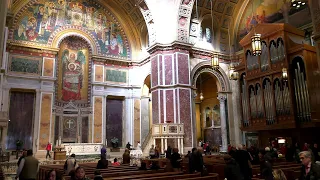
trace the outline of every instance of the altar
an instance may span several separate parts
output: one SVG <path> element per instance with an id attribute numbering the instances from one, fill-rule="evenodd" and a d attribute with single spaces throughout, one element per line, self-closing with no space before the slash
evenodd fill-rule
<path id="1" fill-rule="evenodd" d="M 102 144 L 90 143 L 65 143 L 61 145 L 64 146 L 65 152 L 66 150 L 67 155 L 75 154 L 76 156 L 79 155 L 97 155 L 101 153 L 101 150 L 103 146 Z"/>

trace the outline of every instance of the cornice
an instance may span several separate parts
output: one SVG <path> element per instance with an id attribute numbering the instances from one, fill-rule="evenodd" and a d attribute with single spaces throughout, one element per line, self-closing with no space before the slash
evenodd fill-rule
<path id="1" fill-rule="evenodd" d="M 175 41 L 169 44 L 164 44 L 156 43 L 149 47 L 147 50 L 150 54 L 153 54 L 160 51 L 165 51 L 180 50 L 189 51 L 191 50 L 193 45 L 189 43 L 186 43 L 178 41 Z"/>
<path id="2" fill-rule="evenodd" d="M 20 50 L 31 51 L 41 53 L 41 52 L 43 53 L 44 52 L 53 54 L 57 54 L 57 53 L 59 50 L 59 48 L 53 48 L 47 47 L 35 46 L 29 47 L 31 46 L 26 44 L 22 44 L 9 40 L 8 41 L 7 45 L 7 49 L 15 49 Z"/>

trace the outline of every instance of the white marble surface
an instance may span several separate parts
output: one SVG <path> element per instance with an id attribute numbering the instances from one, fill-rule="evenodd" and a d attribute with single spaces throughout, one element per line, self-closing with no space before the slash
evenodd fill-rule
<path id="1" fill-rule="evenodd" d="M 69 144 L 62 144 L 63 147 L 64 145 L 66 152 L 67 150 L 67 155 L 70 155 L 74 153 L 76 155 L 88 155 L 99 154 L 101 153 L 101 149 L 103 145 L 102 144 L 86 143 L 71 143 Z"/>

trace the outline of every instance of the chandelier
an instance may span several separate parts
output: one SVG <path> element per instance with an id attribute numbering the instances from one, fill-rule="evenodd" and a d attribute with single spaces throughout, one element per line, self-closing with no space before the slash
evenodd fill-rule
<path id="1" fill-rule="evenodd" d="M 296 0 L 291 0 L 291 5 L 296 8 L 298 9 L 299 8 L 305 5 L 307 3 L 302 1 Z"/>

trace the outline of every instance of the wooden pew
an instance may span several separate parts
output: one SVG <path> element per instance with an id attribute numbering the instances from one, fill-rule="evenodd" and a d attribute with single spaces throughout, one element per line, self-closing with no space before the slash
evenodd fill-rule
<path id="1" fill-rule="evenodd" d="M 157 176 L 146 178 L 139 178 L 139 180 L 172 180 L 181 179 L 194 178 L 198 177 L 199 179 L 201 176 L 201 174 L 199 173 L 196 173 L 192 174 L 181 174 L 177 175 L 167 176 L 169 174 L 165 174 L 165 176 L 155 177 Z"/>
<path id="2" fill-rule="evenodd" d="M 183 180 L 219 180 L 219 175 L 217 174 L 209 174 L 209 176 L 198 177 L 188 178 L 183 178 Z"/>
<path id="3" fill-rule="evenodd" d="M 143 179 L 147 178 L 147 179 L 151 178 L 152 179 L 157 177 L 168 176 L 180 175 L 183 173 L 181 172 L 160 172 L 162 173 L 157 173 L 143 174 L 124 176 L 117 177 L 111 178 L 108 179 L 117 180 L 123 180 L 127 179 L 125 180 L 134 179 Z"/>

